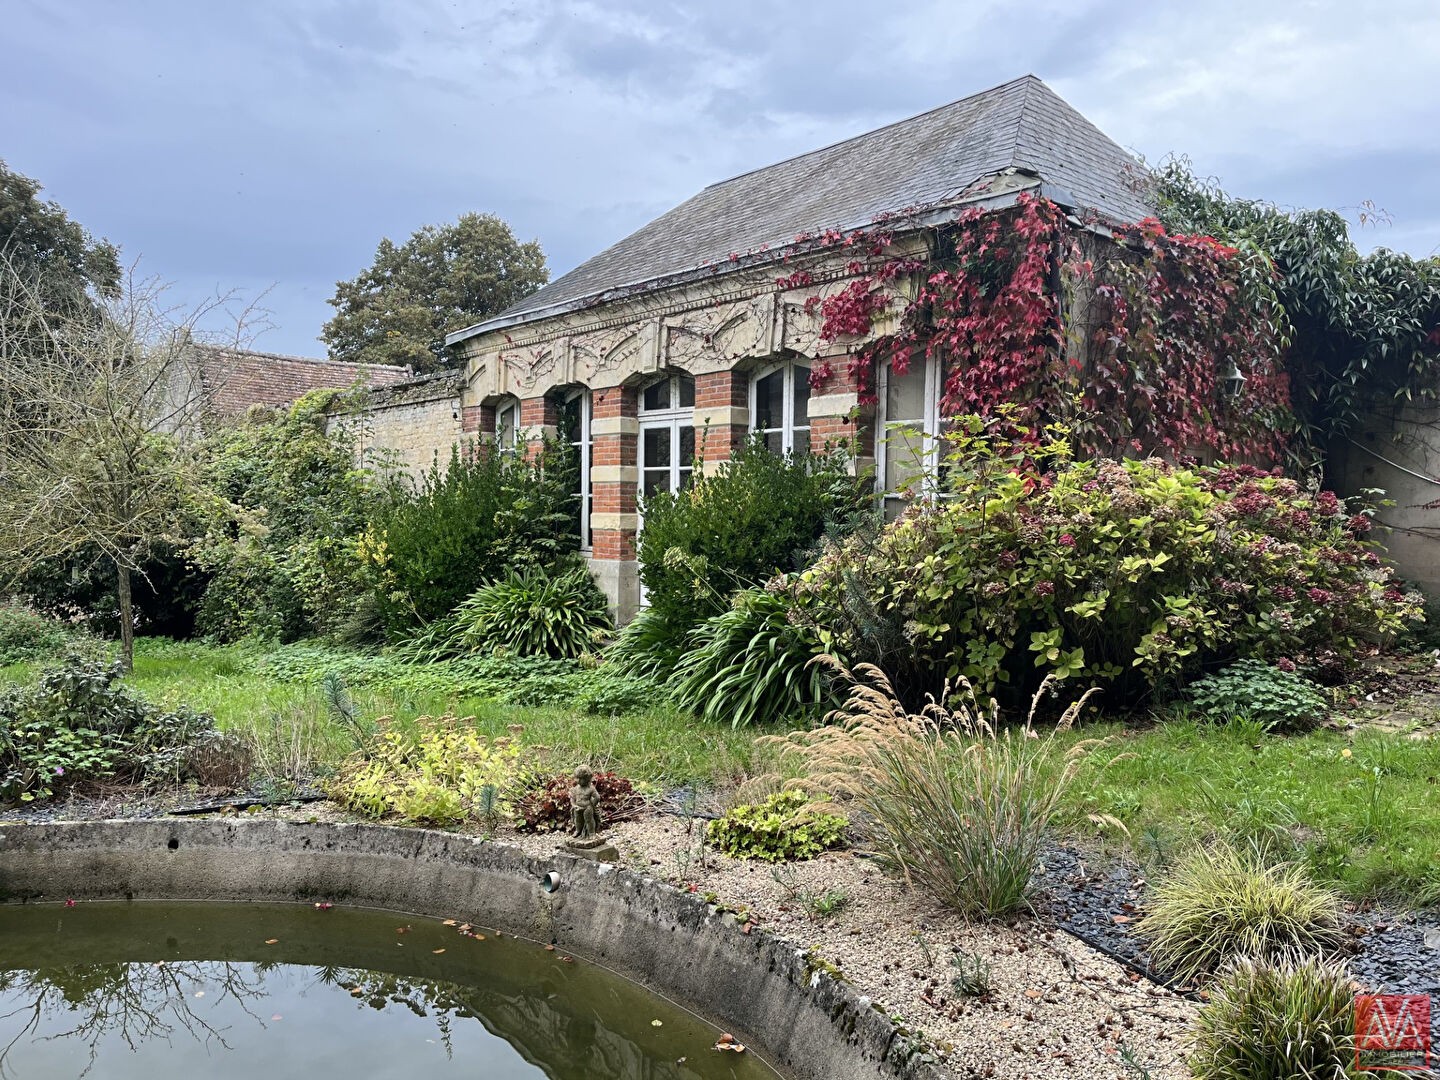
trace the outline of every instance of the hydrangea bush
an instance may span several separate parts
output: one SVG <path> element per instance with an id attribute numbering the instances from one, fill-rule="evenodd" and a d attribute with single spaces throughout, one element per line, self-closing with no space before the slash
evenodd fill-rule
<path id="1" fill-rule="evenodd" d="M 1155 686 L 1176 685 L 1235 657 L 1263 657 L 1284 668 L 1303 662 L 1310 650 L 1352 650 L 1392 635 L 1421 614 L 1421 597 L 1401 588 L 1366 539 L 1372 521 L 1332 494 L 1253 467 L 1183 467 L 1156 460 L 1069 460 L 1063 441 L 999 450 L 974 434 L 962 436 L 951 468 L 949 498 L 917 505 L 876 537 L 857 537 L 835 548 L 794 580 L 792 599 L 831 651 L 855 661 L 874 660 L 912 694 L 937 691 L 937 681 L 962 675 L 987 693 L 1007 682 L 1028 690 L 1047 674 L 1108 685 L 1112 703 L 1135 699 Z"/>

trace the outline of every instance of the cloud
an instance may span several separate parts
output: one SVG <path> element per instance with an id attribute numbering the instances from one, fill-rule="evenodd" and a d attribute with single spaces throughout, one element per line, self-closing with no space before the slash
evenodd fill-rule
<path id="1" fill-rule="evenodd" d="M 1440 246 L 1430 134 L 1440 120 L 1432 73 L 1440 64 L 1440 12 L 1430 2 L 1198 4 L 1090 0 L 1031 2 L 920 0 L 892 9 L 850 0 L 810 3 L 734 0 L 721 4 L 652 0 L 411 0 L 263 0 L 220 6 L 161 0 L 124 12 L 100 0 L 55 5 L 23 0 L 7 16 L 7 61 L 0 75 L 6 162 L 38 178 L 76 217 L 198 296 L 219 285 L 276 283 L 269 300 L 280 326 L 260 343 L 284 351 L 313 352 L 334 282 L 363 268 L 378 242 L 473 209 L 497 213 L 543 244 L 560 273 L 712 182 L 962 97 L 1028 71 L 1039 75 L 1119 142 L 1153 159 L 1181 151 L 1235 192 L 1288 204 L 1352 207 L 1369 198 L 1390 212 L 1392 225 L 1357 237 L 1426 255 Z"/>

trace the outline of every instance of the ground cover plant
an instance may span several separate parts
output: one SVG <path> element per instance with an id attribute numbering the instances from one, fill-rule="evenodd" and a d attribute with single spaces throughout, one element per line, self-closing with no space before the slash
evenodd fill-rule
<path id="1" fill-rule="evenodd" d="M 1238 660 L 1221 671 L 1202 677 L 1186 687 L 1185 696 L 1196 714 L 1215 722 L 1222 722 L 1239 717 L 1250 719 L 1274 730 L 1306 725 L 1322 719 L 1328 704 L 1327 697 L 1320 687 L 1292 670 L 1288 671 L 1260 660 Z"/>
<path id="2" fill-rule="evenodd" d="M 805 794 L 796 789 L 787 789 L 773 794 L 760 803 L 736 806 L 706 826 L 705 841 L 715 849 L 732 857 L 776 862 L 811 858 L 841 843 L 848 821 L 844 816 L 815 809 Z"/>
<path id="3" fill-rule="evenodd" d="M 228 781 L 237 773 L 244 776 L 243 748 L 216 731 L 213 717 L 184 706 L 162 709 L 118 683 L 123 671 L 119 664 L 75 657 L 46 669 L 31 683 L 0 687 L 0 802 L 26 802 L 48 798 L 60 790 L 99 781 L 177 783 L 188 778 L 209 781 L 213 771 Z M 201 762 L 211 765 L 208 771 L 196 767 Z"/>
<path id="4" fill-rule="evenodd" d="M 576 780 L 571 773 L 540 775 L 533 778 L 515 801 L 513 813 L 517 826 L 523 831 L 536 832 L 566 831 L 572 826 L 572 806 L 569 793 Z M 602 828 L 633 818 L 644 808 L 644 800 L 630 780 L 613 772 L 593 773 L 592 782 L 600 797 L 599 815 Z"/>

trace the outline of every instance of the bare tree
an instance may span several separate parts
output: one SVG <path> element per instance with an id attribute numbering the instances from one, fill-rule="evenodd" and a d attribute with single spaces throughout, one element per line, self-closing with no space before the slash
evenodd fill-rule
<path id="1" fill-rule="evenodd" d="M 123 660 L 128 671 L 133 661 L 132 580 L 152 543 L 183 543 L 201 532 L 226 506 L 208 490 L 200 470 L 199 445 L 206 395 L 193 344 L 216 336 L 202 333 L 200 325 L 228 312 L 233 296 L 219 296 L 191 310 L 165 305 L 163 287 L 157 280 L 138 278 L 132 269 L 114 295 L 95 297 L 96 308 L 47 304 L 42 284 L 0 253 L 0 572 L 16 575 L 89 546 L 115 567 Z M 213 343 L 237 345 L 245 333 L 249 311 L 230 317 L 236 333 Z"/>

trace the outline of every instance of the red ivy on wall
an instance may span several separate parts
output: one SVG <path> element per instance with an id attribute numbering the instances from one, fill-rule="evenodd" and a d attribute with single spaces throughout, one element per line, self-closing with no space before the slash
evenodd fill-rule
<path id="1" fill-rule="evenodd" d="M 1169 235 L 1155 219 L 1113 229 L 1114 242 L 1099 239 L 1068 220 L 1064 211 L 1050 201 L 1025 194 L 1006 212 L 965 211 L 942 237 L 944 249 L 934 264 L 883 256 L 890 233 L 834 235 L 832 243 L 859 247 L 868 259 L 850 264 L 858 276 L 838 292 L 806 303 L 822 313 L 821 340 L 865 337 L 894 299 L 886 285 L 904 275 L 923 274 L 895 332 L 863 345 L 850 358 L 850 372 L 865 399 L 873 403 L 876 365 L 888 361 L 901 373 L 920 358 L 937 357 L 945 373 L 943 412 L 993 414 L 1002 405 L 1018 406 L 1017 422 L 1034 427 L 1054 419 L 1068 423 L 1078 448 L 1092 453 L 1161 452 L 1178 455 L 1209 451 L 1224 459 L 1276 460 L 1292 423 L 1279 339 L 1252 290 L 1242 254 L 1207 237 Z M 1233 400 L 1221 386 L 1232 366 L 1246 379 Z M 817 365 L 811 377 L 828 376 L 828 365 Z"/>

